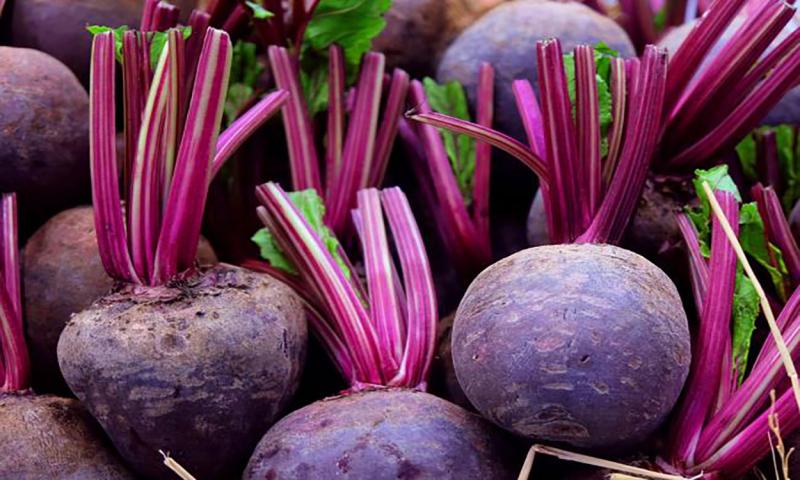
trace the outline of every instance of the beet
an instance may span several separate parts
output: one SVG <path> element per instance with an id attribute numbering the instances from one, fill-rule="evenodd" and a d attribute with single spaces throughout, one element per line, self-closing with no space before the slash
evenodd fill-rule
<path id="1" fill-rule="evenodd" d="M 68 66 L 87 89 L 89 85 L 89 73 L 91 36 L 86 30 L 86 25 L 101 25 L 114 27 L 123 25 L 138 26 L 142 8 L 142 0 L 13 0 L 11 7 L 11 40 L 13 45 L 32 48 L 48 53 Z"/>
<path id="2" fill-rule="evenodd" d="M 696 198 L 690 178 L 681 176 L 670 177 L 666 176 L 651 176 L 646 182 L 636 210 L 622 242 L 622 246 L 645 257 L 667 273 L 678 286 L 688 285 L 689 275 L 682 238 L 675 215 L 686 206 L 696 202 Z M 537 192 L 529 213 L 527 228 L 527 238 L 530 246 L 539 246 L 549 244 L 544 207 L 541 194 Z"/>
<path id="3" fill-rule="evenodd" d="M 434 394 L 466 409 L 474 410 L 458 382 L 453 365 L 452 350 L 452 330 L 455 314 L 453 313 L 439 320 L 437 327 L 437 342 L 436 351 L 431 370 L 430 391 Z"/>
<path id="4" fill-rule="evenodd" d="M 122 480 L 134 478 L 122 464 L 114 451 L 108 446 L 100 428 L 84 408 L 75 400 L 48 396 L 11 393 L 0 395 L 0 478 L 9 479 L 44 480 L 58 479 L 91 480 Z"/>
<path id="5" fill-rule="evenodd" d="M 35 232 L 26 244 L 23 254 L 23 275 L 24 305 L 29 349 L 34 371 L 33 382 L 37 391 L 64 393 L 69 393 L 58 366 L 56 351 L 59 336 L 71 315 L 87 308 L 96 300 L 110 291 L 114 283 L 105 271 L 99 256 L 92 208 L 85 206 L 67 210 L 56 215 Z M 198 249 L 198 260 L 200 264 L 216 264 L 213 248 L 202 237 Z"/>
<path id="6" fill-rule="evenodd" d="M 800 124 L 800 87 L 795 87 L 786 94 L 783 98 L 767 115 L 761 123 L 765 125 Z M 672 30 L 659 41 L 659 46 L 666 48 L 673 55 L 698 21 L 694 20 Z M 722 35 L 706 58 L 710 58 L 720 51 L 725 42 L 729 40 L 737 30 L 742 25 L 744 18 L 740 15 L 731 24 Z M 795 16 L 780 33 L 772 45 L 776 45 L 800 26 L 800 17 Z"/>
<path id="7" fill-rule="evenodd" d="M 459 33 L 488 11 L 505 0 L 395 0 L 385 16 L 386 26 L 379 36 L 375 38 L 373 45 L 374 49 L 385 54 L 388 66 L 392 68 L 402 68 L 414 77 L 433 76 L 439 59 L 447 47 Z"/>
<path id="8" fill-rule="evenodd" d="M 102 425 L 123 457 L 138 473 L 151 479 L 174 478 L 162 464 L 158 449 L 168 450 L 183 466 L 207 479 L 237 477 L 257 441 L 285 406 L 296 389 L 306 351 L 307 330 L 302 302 L 289 288 L 271 277 L 220 264 L 186 280 L 175 280 L 162 287 L 125 286 L 95 302 L 90 308 L 72 317 L 58 344 L 59 365 L 71 389 Z"/>
<path id="9" fill-rule="evenodd" d="M 559 442 L 585 449 L 624 449 L 644 440 L 658 428 L 674 406 L 688 373 L 691 353 L 687 320 L 676 288 L 662 271 L 637 254 L 609 245 L 578 244 L 538 247 L 524 250 L 489 267 L 476 278 L 458 308 L 453 331 L 453 360 L 458 380 L 472 404 L 486 417 L 512 432 L 541 442 Z"/>
<path id="10" fill-rule="evenodd" d="M 423 392 L 398 389 L 362 392 L 323 400 L 290 414 L 275 425 L 260 442 L 243 476 L 245 480 L 283 479 L 288 480 L 339 478 L 379 480 L 423 478 L 456 479 L 511 479 L 522 458 L 515 458 L 512 444 L 487 422 L 461 408 Z"/>
<path id="11" fill-rule="evenodd" d="M 20 214 L 23 230 L 33 230 L 37 221 L 43 221 L 55 212 L 76 204 L 88 196 L 89 188 L 88 136 L 89 108 L 88 96 L 75 77 L 64 65 L 45 53 L 25 48 L 0 47 L 0 149 L 0 191 L 16 191 L 23 209 Z"/>
<path id="12" fill-rule="evenodd" d="M 536 48 L 537 41 L 553 37 L 560 39 L 564 53 L 571 51 L 579 44 L 595 44 L 602 41 L 625 57 L 635 56 L 635 49 L 623 29 L 612 20 L 578 3 L 565 3 L 537 0 L 517 0 L 496 7 L 465 30 L 446 51 L 438 68 L 437 77 L 440 82 L 457 80 L 465 86 L 470 100 L 474 105 L 479 65 L 487 61 L 495 67 L 497 74 L 495 86 L 496 98 L 495 108 L 496 122 L 495 127 L 521 140 L 525 138 L 522 124 L 517 111 L 511 86 L 513 80 L 525 78 L 529 80 L 538 93 Z"/>

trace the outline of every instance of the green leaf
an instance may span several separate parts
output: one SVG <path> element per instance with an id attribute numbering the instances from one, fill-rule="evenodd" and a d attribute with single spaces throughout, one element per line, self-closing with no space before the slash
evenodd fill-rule
<path id="1" fill-rule="evenodd" d="M 300 75 L 301 83 L 307 103 L 309 111 L 312 117 L 326 109 L 328 104 L 329 89 L 328 78 L 328 67 L 327 62 L 315 65 L 311 71 L 301 70 Z"/>
<path id="2" fill-rule="evenodd" d="M 224 110 L 225 124 L 230 125 L 238 116 L 246 104 L 250 102 L 255 92 L 258 79 L 265 68 L 258 61 L 256 53 L 257 47 L 255 43 L 240 41 L 235 44 L 233 49 L 229 87 Z"/>
<path id="3" fill-rule="evenodd" d="M 266 260 L 275 268 L 293 275 L 298 273 L 295 266 L 288 259 L 278 245 L 274 237 L 266 228 L 258 230 L 251 240 L 259 246 L 261 257 Z"/>
<path id="4" fill-rule="evenodd" d="M 122 61 L 122 55 L 123 35 L 129 28 L 125 25 L 114 28 L 103 26 L 93 25 L 86 28 L 92 36 L 102 33 L 113 31 L 115 38 L 115 56 L 117 61 L 121 63 Z"/>
<path id="5" fill-rule="evenodd" d="M 752 182 L 757 181 L 758 177 L 756 166 L 757 162 L 756 142 L 754 137 L 751 133 L 743 139 L 736 147 L 736 151 L 744 174 L 747 179 Z"/>
<path id="6" fill-rule="evenodd" d="M 782 196 L 782 204 L 785 211 L 789 212 L 800 197 L 800 156 L 795 148 L 795 128 L 790 125 L 780 125 L 773 127 L 764 127 L 761 131 L 768 129 L 775 132 L 780 169 L 785 185 L 785 190 Z"/>
<path id="7" fill-rule="evenodd" d="M 613 119 L 612 97 L 610 88 L 611 82 L 611 63 L 612 59 L 619 56 L 619 52 L 612 49 L 602 41 L 594 45 L 594 55 L 597 74 L 596 75 L 600 124 L 602 137 L 601 148 L 601 155 L 605 156 L 608 151 L 607 135 Z M 567 81 L 569 96 L 573 106 L 573 117 L 575 113 L 576 91 L 574 52 L 564 55 L 563 63 Z"/>
<path id="8" fill-rule="evenodd" d="M 347 278 L 351 278 L 351 273 L 346 263 L 340 254 L 341 248 L 338 240 L 333 233 L 323 222 L 325 211 L 324 202 L 314 189 L 300 191 L 288 193 L 289 198 L 319 237 L 342 271 Z M 295 274 L 297 270 L 295 266 L 291 264 L 275 242 L 273 236 L 265 229 L 261 229 L 252 239 L 261 249 L 261 256 L 271 263 L 273 267 Z"/>
<path id="9" fill-rule="evenodd" d="M 301 48 L 301 66 L 308 79 L 314 80 L 308 85 L 315 85 L 319 78 L 327 78 L 327 50 L 330 45 L 337 43 L 343 50 L 348 83 L 352 83 L 357 76 L 362 56 L 371 49 L 372 41 L 384 29 L 386 22 L 383 16 L 391 5 L 391 0 L 321 0 L 308 24 Z M 327 90 L 322 88 L 309 88 L 304 91 L 314 97 L 306 97 L 312 116 L 325 109 L 327 102 Z"/>
<path id="10" fill-rule="evenodd" d="M 158 64 L 159 58 L 168 39 L 168 31 L 162 32 L 152 32 L 150 39 L 150 58 L 151 66 L 154 70 Z M 189 26 L 178 27 L 178 29 L 182 34 L 184 39 L 188 39 L 191 34 L 191 27 Z"/>
<path id="11" fill-rule="evenodd" d="M 268 19 L 274 17 L 274 14 L 270 11 L 266 9 L 258 3 L 251 1 L 246 1 L 245 3 L 251 10 L 254 18 L 260 20 Z"/>
<path id="12" fill-rule="evenodd" d="M 767 242 L 764 224 L 755 202 L 742 205 L 740 213 L 740 222 L 739 240 L 744 251 L 768 272 L 775 288 L 781 298 L 785 300 L 786 296 L 784 281 L 788 273 L 782 258 L 781 251 L 774 245 Z M 774 258 L 777 266 L 772 263 Z"/>
<path id="13" fill-rule="evenodd" d="M 699 169 L 695 171 L 694 187 L 697 195 L 700 200 L 700 206 L 694 209 L 690 208 L 685 211 L 694 224 L 698 232 L 701 253 L 707 258 L 710 256 L 710 246 L 711 226 L 710 217 L 711 209 L 706 195 L 702 185 L 706 181 L 713 190 L 717 190 L 728 191 L 734 194 L 735 198 L 741 202 L 741 196 L 735 184 L 729 175 L 727 165 L 720 165 L 707 170 Z"/>
<path id="14" fill-rule="evenodd" d="M 732 343 L 733 365 L 738 374 L 737 383 L 741 384 L 745 376 L 752 337 L 755 327 L 756 320 L 760 312 L 760 300 L 752 283 L 743 272 L 740 265 L 737 269 L 736 282 L 733 300 L 733 312 Z"/>
<path id="15" fill-rule="evenodd" d="M 438 129 L 442 137 L 448 157 L 462 195 L 467 205 L 471 204 L 474 182 L 474 177 L 476 157 L 475 144 L 474 140 L 464 134 L 456 134 L 444 129 Z M 440 85 L 430 78 L 426 77 L 423 81 L 424 89 L 430 105 L 434 111 L 465 120 L 470 120 L 467 99 L 463 86 L 459 82 L 455 81 Z"/>

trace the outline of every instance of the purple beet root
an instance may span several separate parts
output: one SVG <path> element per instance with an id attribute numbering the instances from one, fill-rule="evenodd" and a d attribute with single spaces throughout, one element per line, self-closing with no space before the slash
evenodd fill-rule
<path id="1" fill-rule="evenodd" d="M 0 47 L 0 192 L 16 191 L 19 199 L 22 236 L 55 213 L 81 202 L 89 193 L 88 129 L 89 119 L 89 102 L 87 94 L 70 70 L 54 58 L 42 52 L 25 48 Z M 36 34 L 49 35 L 49 29 L 41 29 Z"/>
<path id="2" fill-rule="evenodd" d="M 58 343 L 59 365 L 71 389 L 101 424 L 124 459 L 141 475 L 150 479 L 173 479 L 173 475 L 162 465 L 158 449 L 168 450 L 182 465 L 206 479 L 230 479 L 239 475 L 255 445 L 287 404 L 296 389 L 305 356 L 307 337 L 305 314 L 301 300 L 288 287 L 270 277 L 221 263 L 189 279 L 175 281 L 166 286 L 147 288 L 128 285 L 96 301 L 90 308 L 72 317 Z"/>
<path id="3" fill-rule="evenodd" d="M 290 414 L 270 429 L 258 445 L 243 476 L 244 480 L 303 480 L 337 478 L 382 480 L 397 479 L 511 479 L 523 458 L 515 456 L 515 449 L 506 437 L 486 421 L 457 406 L 424 392 L 397 389 L 364 392 L 322 400 Z"/>
<path id="4" fill-rule="evenodd" d="M 511 432 L 541 442 L 557 442 L 583 449 L 620 452 L 637 445 L 656 431 L 675 405 L 689 370 L 691 349 L 687 319 L 675 286 L 663 272 L 641 256 L 621 248 L 607 245 L 578 244 L 538 247 L 524 250 L 490 266 L 476 278 L 459 306 L 453 329 L 453 360 L 458 380 L 473 406 L 487 418 Z"/>
<path id="5" fill-rule="evenodd" d="M 24 304 L 29 350 L 33 368 L 33 385 L 37 392 L 52 392 L 62 394 L 70 394 L 59 369 L 56 351 L 59 336 L 72 315 L 87 308 L 96 300 L 110 291 L 114 283 L 104 270 L 98 251 L 92 207 L 85 206 L 66 210 L 53 217 L 35 232 L 26 244 L 23 253 L 23 277 Z M 201 265 L 216 264 L 216 257 L 209 243 L 202 237 L 198 249 L 198 260 Z"/>
<path id="6" fill-rule="evenodd" d="M 69 67 L 85 87 L 89 87 L 89 72 L 91 36 L 86 29 L 86 25 L 98 25 L 114 27 L 125 25 L 138 28 L 142 7 L 142 0 L 14 0 L 11 5 L 11 40 L 13 45 L 36 49 L 51 55 Z"/>
<path id="7" fill-rule="evenodd" d="M 133 476 L 122 464 L 117 455 L 109 445 L 100 428 L 86 410 L 76 400 L 44 395 L 22 394 L 0 394 L 0 478 L 7 479 L 44 480 L 60 479 L 89 480 L 133 480 Z"/>

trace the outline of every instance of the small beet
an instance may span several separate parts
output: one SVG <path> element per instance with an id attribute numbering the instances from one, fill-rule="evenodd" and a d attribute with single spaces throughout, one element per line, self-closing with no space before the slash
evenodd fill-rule
<path id="1" fill-rule="evenodd" d="M 688 373 L 691 353 L 687 320 L 677 290 L 666 275 L 643 257 L 618 247 L 606 245 L 578 244 L 538 247 L 524 250 L 489 267 L 476 278 L 458 308 L 453 331 L 453 360 L 458 380 L 472 404 L 487 418 L 514 433 L 542 442 L 560 442 L 579 448 L 598 450 L 622 450 L 646 439 L 662 424 L 677 400 Z"/>
<path id="2" fill-rule="evenodd" d="M 426 393 L 404 389 L 370 391 L 322 400 L 290 414 L 275 425 L 261 440 L 243 476 L 243 480 L 303 480 L 336 478 L 381 480 L 398 479 L 511 479 L 522 458 L 515 458 L 513 446 L 506 437 L 489 423 L 459 407 Z"/>
<path id="3" fill-rule="evenodd" d="M 207 479 L 228 479 L 239 475 L 257 441 L 288 403 L 297 386 L 305 356 L 307 336 L 305 314 L 301 301 L 288 287 L 270 277 L 220 263 L 197 276 L 161 287 L 138 287 L 130 284 L 98 300 L 88 309 L 74 316 L 63 332 L 58 347 L 59 364 L 71 389 L 101 424 L 122 456 L 139 474 L 151 479 L 172 479 L 171 473 L 162 465 L 158 449 L 169 451 L 183 466 Z"/>
<path id="4" fill-rule="evenodd" d="M 59 369 L 56 350 L 59 337 L 70 316 L 87 308 L 96 300 L 110 291 L 115 282 L 106 274 L 99 256 L 92 207 L 85 206 L 66 210 L 53 217 L 35 232 L 26 244 L 23 253 L 23 274 L 24 308 L 27 327 L 28 344 L 34 373 L 33 379 L 35 390 L 43 392 L 69 393 Z M 216 264 L 216 258 L 210 245 L 202 236 L 198 249 L 198 262 L 202 265 Z"/>
<path id="5" fill-rule="evenodd" d="M 0 152 L 0 191 L 16 191 L 23 209 L 20 214 L 23 230 L 32 230 L 36 222 L 43 221 L 55 212 L 79 203 L 89 194 L 88 130 L 89 103 L 87 94 L 69 69 L 52 57 L 39 51 L 24 48 L 0 47 Z"/>
<path id="6" fill-rule="evenodd" d="M 434 74 L 439 59 L 446 48 L 459 33 L 492 8 L 507 0 L 395 0 L 385 16 L 386 26 L 379 36 L 374 40 L 374 49 L 385 54 L 387 58 L 387 65 L 394 68 L 402 68 L 415 77 L 430 76 Z"/>
<path id="7" fill-rule="evenodd" d="M 108 445 L 102 431 L 86 410 L 76 400 L 49 396 L 37 396 L 30 394 L 0 394 L 0 478 L 7 479 L 43 480 L 62 479 L 85 480 L 125 480 L 134 478 L 122 464 L 116 453 Z"/>
<path id="8" fill-rule="evenodd" d="M 85 87 L 89 87 L 89 74 L 91 35 L 85 28 L 89 25 L 97 25 L 113 27 L 127 25 L 133 28 L 138 26 L 142 8 L 142 0 L 13 0 L 11 7 L 11 40 L 13 45 L 40 50 L 56 58 L 68 66 Z"/>

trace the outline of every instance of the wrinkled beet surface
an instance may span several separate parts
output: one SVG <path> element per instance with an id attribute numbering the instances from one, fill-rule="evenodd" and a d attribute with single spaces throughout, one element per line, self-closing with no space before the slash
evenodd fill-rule
<path id="1" fill-rule="evenodd" d="M 64 211 L 53 217 L 35 232 L 26 244 L 23 253 L 23 276 L 24 306 L 29 350 L 33 366 L 34 386 L 37 392 L 52 392 L 68 394 L 69 390 L 59 369 L 56 351 L 59 336 L 72 314 L 80 312 L 87 308 L 96 300 L 110 291 L 114 283 L 104 270 L 98 251 L 92 207 L 84 206 Z M 203 265 L 216 264 L 216 257 L 208 241 L 202 237 L 198 249 L 198 262 Z"/>
<path id="2" fill-rule="evenodd" d="M 537 441 L 565 443 L 574 447 L 598 450 L 621 450 L 645 439 L 659 427 L 676 402 L 688 372 L 690 361 L 690 340 L 686 316 L 675 286 L 662 271 L 637 254 L 614 246 L 582 244 L 538 247 L 524 250 L 489 267 L 473 282 L 459 307 L 453 329 L 453 360 L 458 380 L 472 404 L 482 414 L 504 428 Z"/>
<path id="3" fill-rule="evenodd" d="M 267 276 L 221 264 L 171 288 L 137 289 L 128 287 L 99 299 L 88 309 L 74 316 L 63 332 L 58 347 L 59 364 L 71 389 L 99 421 L 121 454 L 137 472 L 149 479 L 174 478 L 162 464 L 158 449 L 169 451 L 183 466 L 207 479 L 229 479 L 240 474 L 255 444 L 287 404 L 296 389 L 306 351 L 307 332 L 303 304 L 289 288 Z"/>
<path id="4" fill-rule="evenodd" d="M 89 106 L 88 95 L 68 68 L 49 55 L 30 49 L 7 47 L 0 47 L 0 192 L 16 191 L 19 197 L 21 229 L 31 231 L 36 223 L 63 209 L 78 203 L 89 194 L 88 123 Z"/>
<path id="5" fill-rule="evenodd" d="M 7 479 L 44 480 L 62 479 L 69 480 L 125 480 L 134 478 L 122 464 L 93 418 L 76 400 L 49 396 L 37 396 L 30 394 L 0 394 L 0 478 Z"/>
<path id="6" fill-rule="evenodd" d="M 68 66 L 79 79 L 84 86 L 88 88 L 91 44 L 91 35 L 86 30 L 86 25 L 98 25 L 114 27 L 125 25 L 138 29 L 142 6 L 142 0 L 14 0 L 10 6 L 12 45 L 36 49 L 48 53 Z"/>
<path id="7" fill-rule="evenodd" d="M 305 480 L 334 478 L 384 480 L 438 479 L 442 480 L 497 479 L 513 478 L 513 472 L 521 458 L 515 458 L 513 449 L 504 435 L 487 422 L 459 407 L 426 393 L 408 390 L 384 390 L 359 393 L 322 400 L 290 414 L 270 429 L 258 445 L 243 476 L 244 480 Z"/>
<path id="8" fill-rule="evenodd" d="M 415 77 L 433 76 L 440 57 L 444 50 L 460 32 L 493 7 L 507 0 L 394 0 L 390 9 L 385 16 L 387 26 L 374 41 L 374 50 L 385 53 L 388 66 L 402 68 Z"/>

